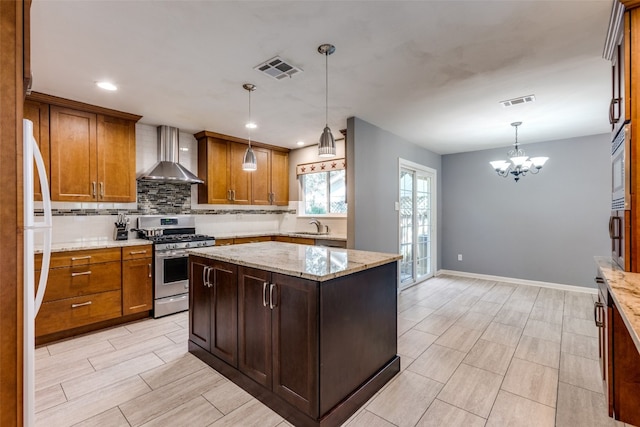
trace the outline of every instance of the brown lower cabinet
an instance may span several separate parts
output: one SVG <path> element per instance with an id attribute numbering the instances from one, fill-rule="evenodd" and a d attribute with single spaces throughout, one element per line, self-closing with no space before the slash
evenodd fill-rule
<path id="1" fill-rule="evenodd" d="M 243 388 L 296 426 L 339 426 L 399 371 L 400 360 L 397 354 L 397 296 L 396 291 L 397 263 L 387 264 L 346 276 L 320 282 L 190 255 L 189 260 L 190 282 L 190 330 L 189 351 Z"/>
<path id="2" fill-rule="evenodd" d="M 153 309 L 153 282 L 152 259 L 152 248 L 149 246 L 136 246 L 130 247 L 122 248 L 122 305 L 123 315 L 127 315 L 142 312 L 147 312 Z"/>
<path id="3" fill-rule="evenodd" d="M 605 280 L 599 277 L 595 279 L 599 285 L 598 300 L 595 304 L 594 311 L 595 321 L 599 329 L 599 352 L 604 393 L 606 398 L 609 416 L 627 424 L 640 425 L 640 406 L 637 401 L 640 394 L 640 352 L 635 344 L 619 311 L 608 290 Z"/>

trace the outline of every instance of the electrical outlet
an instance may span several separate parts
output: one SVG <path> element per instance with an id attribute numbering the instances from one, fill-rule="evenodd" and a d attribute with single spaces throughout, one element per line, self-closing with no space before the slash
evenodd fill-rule
<path id="1" fill-rule="evenodd" d="M 399 211 L 399 202 L 395 202 L 395 210 L 398 211 Z"/>
<path id="2" fill-rule="evenodd" d="M 458 261 L 462 261 L 462 254 L 458 254 Z"/>

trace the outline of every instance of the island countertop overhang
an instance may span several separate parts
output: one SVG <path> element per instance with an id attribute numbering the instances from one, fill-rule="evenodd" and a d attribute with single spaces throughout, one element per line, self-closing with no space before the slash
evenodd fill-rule
<path id="1" fill-rule="evenodd" d="M 279 242 L 260 242 L 235 245 L 191 249 L 187 252 L 192 255 L 283 274 L 318 281 L 326 281 L 400 260 L 403 256 L 396 254 L 374 252 Z"/>

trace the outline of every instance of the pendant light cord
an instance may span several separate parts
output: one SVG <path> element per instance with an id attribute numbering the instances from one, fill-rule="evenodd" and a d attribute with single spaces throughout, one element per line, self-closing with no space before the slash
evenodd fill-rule
<path id="1" fill-rule="evenodd" d="M 516 152 L 518 149 L 518 126 L 515 126 L 515 146 Z"/>
<path id="2" fill-rule="evenodd" d="M 328 52 L 325 52 L 325 68 L 326 84 L 326 88 L 325 95 L 326 93 L 325 106 L 325 113 L 326 125 L 328 128 L 328 94 L 329 90 L 328 85 Z"/>
<path id="3" fill-rule="evenodd" d="M 251 104 L 251 94 L 252 90 L 250 89 L 248 90 L 249 94 L 249 125 L 253 124 L 252 123 Z M 247 126 L 248 132 L 248 142 L 249 150 L 251 147 L 251 126 Z"/>

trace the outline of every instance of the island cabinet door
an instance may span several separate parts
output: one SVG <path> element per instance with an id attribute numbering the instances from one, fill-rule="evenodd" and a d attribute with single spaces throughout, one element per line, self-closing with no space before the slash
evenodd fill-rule
<path id="1" fill-rule="evenodd" d="M 319 397 L 318 334 L 318 282 L 273 273 L 269 289 L 268 301 L 272 311 L 273 392 L 303 412 L 315 418 L 319 417 Z"/>
<path id="2" fill-rule="evenodd" d="M 239 370 L 258 383 L 270 389 L 272 385 L 271 325 L 271 311 L 267 299 L 271 273 L 261 270 L 240 266 L 238 270 L 239 311 L 238 316 L 238 338 L 239 360 L 238 366 Z"/>
<path id="3" fill-rule="evenodd" d="M 189 268 L 190 284 L 189 297 L 190 301 L 189 320 L 189 338 L 191 341 L 207 351 L 211 351 L 211 290 L 206 281 L 206 275 L 209 261 L 202 258 L 194 257 L 189 257 Z"/>
<path id="4" fill-rule="evenodd" d="M 205 277 L 208 281 L 212 293 L 211 298 L 211 339 L 210 352 L 214 355 L 235 367 L 238 366 L 237 316 L 238 296 L 237 273 L 237 265 L 216 261 L 212 261 Z"/>

